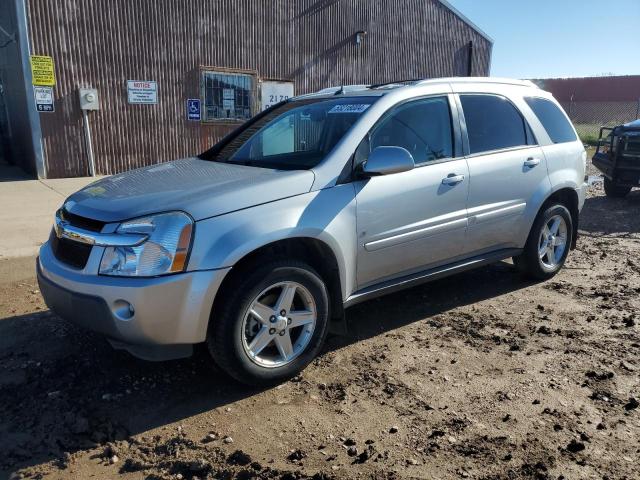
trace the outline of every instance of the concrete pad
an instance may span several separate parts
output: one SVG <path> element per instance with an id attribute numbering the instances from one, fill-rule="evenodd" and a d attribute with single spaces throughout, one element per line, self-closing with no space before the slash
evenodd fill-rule
<path id="1" fill-rule="evenodd" d="M 0 203 L 3 207 L 0 211 L 0 225 L 3 225 L 3 232 L 0 236 L 0 259 L 36 255 L 42 243 L 46 241 L 50 232 L 55 212 L 69 195 L 98 179 L 94 177 L 82 177 L 65 179 L 45 180 L 11 179 L 7 181 L 0 181 Z"/>
<path id="2" fill-rule="evenodd" d="M 81 177 L 75 178 L 53 179 L 39 180 L 45 185 L 51 189 L 64 196 L 65 198 L 91 183 L 101 178 L 101 175 L 96 177 Z"/>

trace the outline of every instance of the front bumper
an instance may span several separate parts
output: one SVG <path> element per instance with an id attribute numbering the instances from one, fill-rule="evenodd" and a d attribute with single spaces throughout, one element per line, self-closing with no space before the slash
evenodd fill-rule
<path id="1" fill-rule="evenodd" d="M 42 294 L 49 308 L 61 317 L 78 325 L 106 336 L 116 348 L 122 348 L 141 358 L 155 360 L 188 356 L 191 352 L 191 345 L 205 341 L 212 306 L 216 293 L 229 269 L 198 271 L 151 278 L 124 278 L 103 276 L 87 273 L 89 266 L 83 270 L 74 269 L 56 259 L 47 241 L 41 248 L 37 264 L 37 274 Z"/>
<path id="2" fill-rule="evenodd" d="M 634 154 L 629 154 L 620 152 L 613 160 L 609 155 L 601 153 L 595 154 L 592 159 L 593 165 L 602 172 L 605 177 L 610 180 L 621 186 L 635 187 L 640 185 L 640 159 L 638 155 Z"/>
<path id="3" fill-rule="evenodd" d="M 607 177 L 611 178 L 612 174 L 612 163 L 607 154 L 601 153 L 596 153 L 592 158 L 592 164 Z"/>

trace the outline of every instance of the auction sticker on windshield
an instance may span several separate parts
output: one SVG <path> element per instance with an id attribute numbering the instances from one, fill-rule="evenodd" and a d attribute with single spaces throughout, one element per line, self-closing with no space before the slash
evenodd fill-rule
<path id="1" fill-rule="evenodd" d="M 368 107 L 369 109 L 370 104 L 340 104 L 342 105 L 337 105 L 332 108 L 328 113 L 360 113 L 364 112 Z"/>

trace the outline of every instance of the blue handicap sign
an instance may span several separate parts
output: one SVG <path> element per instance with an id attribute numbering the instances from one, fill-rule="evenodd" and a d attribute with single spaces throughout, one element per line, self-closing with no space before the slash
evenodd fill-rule
<path id="1" fill-rule="evenodd" d="M 188 120 L 192 120 L 199 121 L 201 120 L 201 104 L 200 99 L 187 99 L 187 116 Z"/>

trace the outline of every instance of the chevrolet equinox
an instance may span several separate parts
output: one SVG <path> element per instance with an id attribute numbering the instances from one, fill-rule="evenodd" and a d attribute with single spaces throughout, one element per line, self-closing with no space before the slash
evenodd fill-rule
<path id="1" fill-rule="evenodd" d="M 248 384 L 271 384 L 295 375 L 319 353 L 329 329 L 343 330 L 344 309 L 359 302 L 458 272 L 510 258 L 521 272 L 540 281 L 554 276 L 563 265 L 576 240 L 579 213 L 584 203 L 586 153 L 565 113 L 550 94 L 525 81 L 484 78 L 451 78 L 329 88 L 282 102 L 253 117 L 200 156 L 150 166 L 99 180 L 70 196 L 57 213 L 51 235 L 40 251 L 36 266 L 41 291 L 49 307 L 60 316 L 106 336 L 112 345 L 145 359 L 158 360 L 190 356 L 194 344 L 205 343 L 215 362 L 233 377 Z"/>

